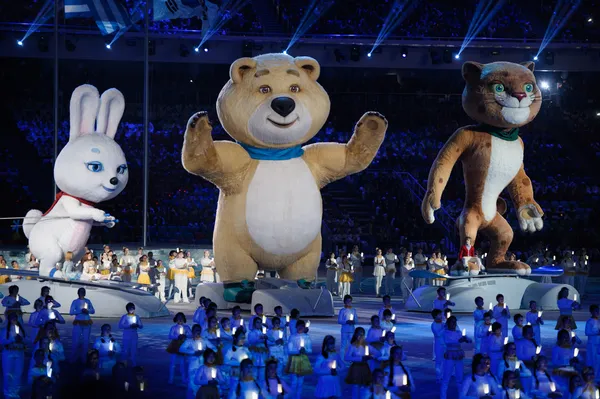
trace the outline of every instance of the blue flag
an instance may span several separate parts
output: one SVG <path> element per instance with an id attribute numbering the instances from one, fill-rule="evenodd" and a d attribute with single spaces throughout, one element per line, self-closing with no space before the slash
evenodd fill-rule
<path id="1" fill-rule="evenodd" d="M 126 8 L 120 3 L 114 0 L 65 0 L 65 18 L 86 17 L 92 17 L 103 35 L 109 35 L 121 29 L 128 28 L 131 24 L 131 20 Z"/>
<path id="2" fill-rule="evenodd" d="M 170 19 L 187 18 L 197 17 L 201 19 L 206 19 L 206 8 L 203 0 L 153 0 L 153 19 L 157 21 Z"/>

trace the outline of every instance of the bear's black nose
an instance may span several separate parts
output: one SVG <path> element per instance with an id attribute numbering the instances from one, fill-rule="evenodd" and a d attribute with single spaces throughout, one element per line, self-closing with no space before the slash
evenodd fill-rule
<path id="1" fill-rule="evenodd" d="M 271 103 L 271 107 L 276 113 L 285 118 L 287 116 L 295 109 L 295 102 L 292 98 L 288 97 L 278 97 L 273 99 Z"/>
<path id="2" fill-rule="evenodd" d="M 110 179 L 110 183 L 115 186 L 119 183 L 119 181 L 117 177 L 114 177 Z"/>

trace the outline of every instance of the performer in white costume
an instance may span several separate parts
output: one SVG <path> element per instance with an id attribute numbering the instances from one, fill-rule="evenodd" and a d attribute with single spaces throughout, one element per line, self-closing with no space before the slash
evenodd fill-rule
<path id="1" fill-rule="evenodd" d="M 338 271 L 338 265 L 337 260 L 334 253 L 331 253 L 330 258 L 326 261 L 325 265 L 326 269 L 326 286 L 332 295 L 339 295 L 340 290 L 336 284 L 337 277 Z"/>
<path id="2" fill-rule="evenodd" d="M 386 261 L 382 254 L 382 249 L 377 249 L 375 258 L 374 259 L 374 268 L 373 275 L 375 276 L 376 282 L 375 286 L 376 296 L 380 298 L 380 291 L 382 283 L 386 273 Z"/>
<path id="3" fill-rule="evenodd" d="M 200 278 L 202 282 L 216 282 L 215 275 L 215 266 L 214 259 L 210 255 L 210 251 L 205 250 L 202 259 L 200 260 L 200 264 L 202 268 Z"/>
<path id="4" fill-rule="evenodd" d="M 359 292 L 362 292 L 361 287 L 363 269 L 362 266 L 364 262 L 364 254 L 359 251 L 359 246 L 354 246 L 351 254 L 350 255 L 350 261 L 352 268 L 354 272 L 354 284 Z"/>
<path id="5" fill-rule="evenodd" d="M 184 256 L 184 252 L 179 252 L 173 262 L 172 270 L 174 275 L 175 289 L 174 302 L 178 303 L 182 301 L 185 303 L 189 303 L 187 292 L 188 276 L 188 263 Z"/>
<path id="6" fill-rule="evenodd" d="M 427 264 L 427 258 L 423 253 L 423 251 L 420 247 L 417 251 L 417 253 L 414 257 L 414 262 L 416 271 L 417 270 L 426 270 Z M 415 289 L 420 287 L 426 284 L 426 279 L 422 278 L 419 278 L 415 279 L 413 284 Z"/>
<path id="7" fill-rule="evenodd" d="M 394 295 L 394 288 L 395 276 L 397 271 L 398 265 L 400 261 L 397 255 L 394 253 L 392 248 L 389 248 L 385 256 L 386 264 L 385 289 L 385 295 Z"/>
<path id="8" fill-rule="evenodd" d="M 115 225 L 116 219 L 100 209 L 95 208 L 95 204 L 114 198 L 125 188 L 128 180 L 128 166 L 123 152 L 114 139 L 125 105 L 124 98 L 118 90 L 111 89 L 103 93 L 101 99 L 96 88 L 88 84 L 76 88 L 72 95 L 70 105 L 70 140 L 57 157 L 54 168 L 55 181 L 60 190 L 54 203 L 45 214 L 36 209 L 28 212 L 23 223 L 24 234 L 29 240 L 30 252 L 40 259 L 40 275 L 47 276 L 57 263 L 62 262 L 67 251 L 72 251 L 78 258 L 83 253 L 92 225 L 111 227 Z"/>
<path id="9" fill-rule="evenodd" d="M 405 303 L 408 299 L 409 293 L 409 289 L 412 290 L 413 286 L 413 278 L 409 276 L 410 271 L 412 271 L 415 267 L 414 261 L 412 258 L 412 252 L 407 252 L 402 269 L 402 274 L 403 278 L 402 289 L 403 299 Z"/>

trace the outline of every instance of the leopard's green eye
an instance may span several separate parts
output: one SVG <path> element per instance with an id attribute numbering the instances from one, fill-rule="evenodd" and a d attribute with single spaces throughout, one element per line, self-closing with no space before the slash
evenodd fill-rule
<path id="1" fill-rule="evenodd" d="M 529 83 L 523 86 L 526 93 L 530 93 L 533 92 L 534 87 L 533 84 Z"/>
<path id="2" fill-rule="evenodd" d="M 492 88 L 495 93 L 503 93 L 505 90 L 504 85 L 499 83 L 492 85 Z"/>

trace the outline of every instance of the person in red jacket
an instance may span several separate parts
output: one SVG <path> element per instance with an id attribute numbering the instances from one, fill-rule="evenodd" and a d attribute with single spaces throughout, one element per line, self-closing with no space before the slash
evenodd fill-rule
<path id="1" fill-rule="evenodd" d="M 466 271 L 473 272 L 476 276 L 480 271 L 484 269 L 480 259 L 475 254 L 475 248 L 471 244 L 471 238 L 466 236 L 465 240 L 465 244 L 461 248 L 458 257 L 458 261 L 461 262 Z M 480 270 L 470 270 L 468 262 L 473 262 L 477 264 Z"/>

